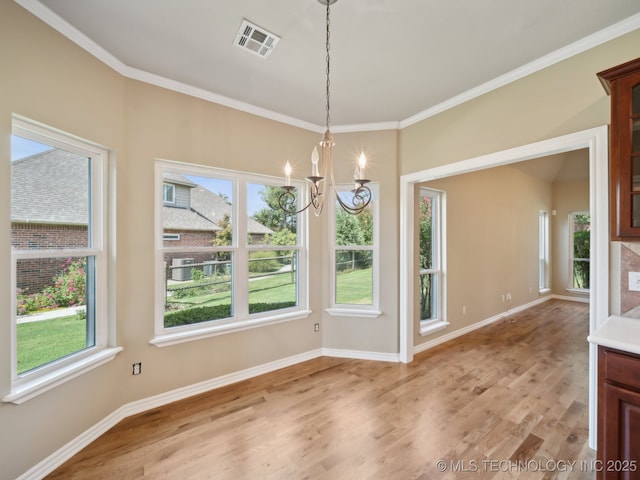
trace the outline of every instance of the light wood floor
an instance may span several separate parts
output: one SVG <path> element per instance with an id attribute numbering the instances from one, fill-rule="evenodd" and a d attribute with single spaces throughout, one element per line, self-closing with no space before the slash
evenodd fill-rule
<path id="1" fill-rule="evenodd" d="M 364 479 L 552 478 L 595 479 L 590 467 L 595 455 L 587 446 L 588 358 L 588 305 L 579 303 L 553 300 L 417 355 L 413 364 L 403 364 L 331 358 L 319 358 L 131 417 L 121 422 L 50 475 L 49 479 L 132 479 L 137 478 L 204 479 Z"/>

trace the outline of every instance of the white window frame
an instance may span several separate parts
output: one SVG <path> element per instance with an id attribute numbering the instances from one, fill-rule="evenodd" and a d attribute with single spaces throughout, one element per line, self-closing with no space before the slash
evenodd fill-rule
<path id="1" fill-rule="evenodd" d="M 335 241 L 336 235 L 336 210 L 337 206 L 333 195 L 337 192 L 353 190 L 353 184 L 338 184 L 330 193 L 331 204 L 327 206 L 329 227 L 330 289 L 331 294 L 330 307 L 325 311 L 333 316 L 377 317 L 381 315 L 379 296 L 379 283 L 380 260 L 379 236 L 380 220 L 379 207 L 380 189 L 378 183 L 368 183 L 372 196 L 371 205 L 373 209 L 373 241 L 371 246 L 338 246 Z M 372 251 L 372 305 L 336 304 L 336 275 L 335 256 L 337 250 Z"/>
<path id="2" fill-rule="evenodd" d="M 590 215 L 590 211 L 586 210 L 579 211 L 575 211 L 569 212 L 568 217 L 569 247 L 569 266 L 568 264 L 569 272 L 567 291 L 573 293 L 584 295 L 590 295 L 590 289 L 575 288 L 573 285 L 574 269 L 574 248 L 574 218 L 578 215 Z M 587 259 L 590 264 L 591 259 Z M 590 282 L 592 282 L 593 278 L 590 278 Z M 577 259 L 581 261 L 586 259 Z M 591 219 L 590 224 L 591 226 Z"/>
<path id="3" fill-rule="evenodd" d="M 11 320 L 11 383 L 8 394 L 3 397 L 2 401 L 20 404 L 113 359 L 122 348 L 115 345 L 115 312 L 113 298 L 113 284 L 114 240 L 111 226 L 113 222 L 112 193 L 109 189 L 108 177 L 113 174 L 108 150 L 95 144 L 14 114 L 12 121 L 12 134 L 87 157 L 91 163 L 91 224 L 90 228 L 91 244 L 86 248 L 47 250 L 11 250 L 11 277 L 12 299 L 8 316 Z M 95 321 L 95 345 L 32 370 L 18 374 L 17 367 L 16 269 L 18 260 L 32 258 L 52 258 L 61 256 L 70 257 L 95 257 L 95 295 L 87 301 L 94 301 Z"/>
<path id="4" fill-rule="evenodd" d="M 545 294 L 550 292 L 550 287 L 549 280 L 550 276 L 549 253 L 549 244 L 550 238 L 549 233 L 549 216 L 548 212 L 544 210 L 539 210 L 539 248 L 538 252 L 539 288 L 539 294 Z"/>
<path id="5" fill-rule="evenodd" d="M 286 249 L 298 250 L 298 306 L 253 314 L 248 313 L 248 267 L 249 251 L 260 249 L 282 250 L 284 246 L 262 247 L 247 245 L 247 215 L 243 212 L 247 210 L 247 183 L 258 183 L 266 185 L 282 186 L 284 182 L 281 178 L 184 163 L 171 160 L 156 159 L 155 170 L 156 193 L 155 212 L 155 291 L 155 309 L 154 336 L 149 342 L 155 346 L 162 347 L 219 335 L 305 318 L 311 314 L 308 305 L 308 216 L 305 212 L 298 214 L 297 225 L 297 245 Z M 231 251 L 234 259 L 234 269 L 232 290 L 234 296 L 232 317 L 182 326 L 166 328 L 164 324 L 164 253 L 177 252 L 217 251 Z M 223 247 L 171 247 L 163 245 L 163 224 L 162 217 L 164 173 L 201 176 L 233 181 L 232 216 L 240 221 L 232 221 L 232 245 Z M 305 182 L 291 180 L 292 186 L 297 188 L 303 202 L 306 194 Z"/>
<path id="6" fill-rule="evenodd" d="M 445 278 L 444 274 L 445 256 L 445 241 L 446 237 L 444 207 L 445 209 L 445 192 L 425 187 L 419 187 L 419 202 L 424 195 L 432 199 L 432 268 L 428 269 L 419 269 L 418 275 L 430 274 L 434 275 L 436 292 L 435 299 L 435 307 L 436 315 L 429 319 L 419 319 L 419 335 L 424 336 L 429 335 L 446 328 L 449 324 L 446 317 L 445 300 Z M 419 235 L 419 228 L 416 228 L 416 234 Z M 419 247 L 416 253 L 419 257 Z M 417 298 L 418 302 L 420 298 L 418 294 Z"/>
<path id="7" fill-rule="evenodd" d="M 176 203 L 175 198 L 175 185 L 168 183 L 165 182 L 163 185 L 163 203 L 168 204 L 174 204 Z M 171 191 L 170 195 L 167 193 Z"/>

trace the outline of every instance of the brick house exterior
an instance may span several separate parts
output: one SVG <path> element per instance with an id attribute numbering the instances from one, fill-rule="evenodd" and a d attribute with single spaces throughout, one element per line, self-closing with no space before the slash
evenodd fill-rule
<path id="1" fill-rule="evenodd" d="M 11 231 L 11 244 L 13 249 L 28 250 L 44 250 L 56 248 L 79 248 L 88 246 L 89 190 L 88 181 L 89 177 L 88 160 L 76 154 L 57 149 L 46 151 L 12 162 Z M 222 229 L 218 224 L 225 216 L 231 214 L 231 206 L 221 197 L 179 175 L 167 174 L 164 180 L 174 191 L 174 202 L 164 202 L 163 207 L 164 246 L 196 247 L 211 246 L 217 232 Z M 52 279 L 61 272 L 66 258 L 19 260 L 17 267 L 17 287 L 27 293 L 36 293 L 52 283 Z M 259 241 L 272 230 L 249 218 L 249 232 L 255 241 Z M 211 254 L 198 254 L 194 260 L 198 263 L 212 260 Z M 174 258 L 185 257 L 181 254 L 169 254 L 164 258 L 170 264 Z"/>

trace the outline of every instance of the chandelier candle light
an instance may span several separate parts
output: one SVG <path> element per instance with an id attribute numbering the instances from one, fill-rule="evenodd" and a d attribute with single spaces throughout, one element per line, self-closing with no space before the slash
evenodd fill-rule
<path id="1" fill-rule="evenodd" d="M 285 166 L 285 185 L 278 201 L 281 209 L 286 213 L 295 214 L 302 212 L 312 206 L 316 217 L 321 214 L 324 206 L 325 192 L 326 187 L 334 189 L 337 202 L 347 213 L 356 215 L 362 212 L 369 204 L 372 197 L 371 192 L 367 185 L 371 181 L 365 178 L 366 158 L 363 152 L 360 156 L 353 176 L 354 188 L 351 192 L 353 197 L 349 200 L 343 199 L 337 192 L 334 178 L 333 157 L 333 148 L 335 144 L 330 128 L 330 7 L 338 0 L 318 0 L 322 5 L 326 5 L 326 130 L 320 144 L 320 154 L 316 145 L 313 150 L 311 157 L 312 168 L 311 173 L 306 179 L 309 183 L 309 201 L 304 207 L 297 209 L 296 202 L 295 187 L 291 186 L 291 179 L 292 167 L 288 161 Z M 329 180 L 328 185 L 324 184 L 325 179 Z"/>

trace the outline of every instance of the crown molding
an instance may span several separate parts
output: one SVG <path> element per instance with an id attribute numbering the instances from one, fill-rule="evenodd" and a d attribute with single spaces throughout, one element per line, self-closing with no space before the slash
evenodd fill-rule
<path id="1" fill-rule="evenodd" d="M 640 28 L 640 13 L 628 18 L 570 44 L 496 78 L 462 93 L 399 122 L 399 129 L 405 128 L 490 92 L 576 55 Z"/>
<path id="2" fill-rule="evenodd" d="M 326 128 L 305 121 L 246 103 L 164 77 L 128 66 L 53 12 L 37 0 L 13 0 L 18 4 L 117 72 L 126 77 L 181 93 L 247 113 L 314 132 L 323 133 Z M 539 71 L 599 45 L 640 28 L 640 14 L 636 14 L 608 27 L 478 86 L 466 91 L 430 108 L 402 120 L 376 123 L 334 126 L 330 127 L 334 133 L 348 133 L 370 131 L 403 129 Z"/>

